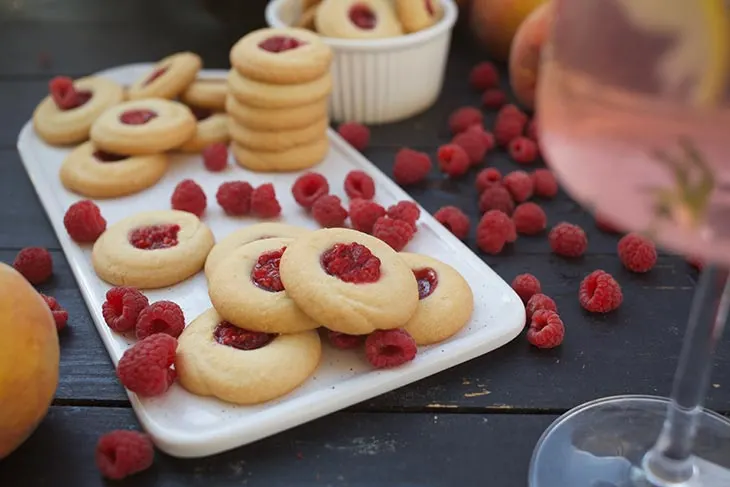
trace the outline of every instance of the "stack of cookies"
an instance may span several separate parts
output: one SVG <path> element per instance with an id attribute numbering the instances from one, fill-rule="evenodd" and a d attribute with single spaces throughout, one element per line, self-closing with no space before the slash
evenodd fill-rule
<path id="1" fill-rule="evenodd" d="M 326 131 L 329 125 L 328 112 L 328 98 L 332 89 L 330 70 L 332 51 L 313 32 L 297 28 L 261 29 L 245 36 L 234 45 L 230 53 L 232 68 L 228 77 L 228 95 L 226 101 L 226 110 L 229 115 L 229 132 L 233 143 L 231 149 L 238 164 L 250 170 L 265 172 L 281 172 L 296 171 L 314 166 L 324 159 L 329 148 Z"/>

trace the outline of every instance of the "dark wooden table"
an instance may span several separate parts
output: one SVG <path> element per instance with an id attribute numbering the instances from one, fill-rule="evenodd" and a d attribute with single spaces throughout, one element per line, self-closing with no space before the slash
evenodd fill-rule
<path id="1" fill-rule="evenodd" d="M 558 415 L 576 405 L 598 397 L 628 393 L 668 395 L 697 274 L 680 258 L 662 253 L 656 268 L 646 275 L 633 275 L 623 269 L 615 252 L 618 237 L 601 233 L 584 210 L 563 194 L 544 205 L 551 225 L 563 220 L 583 225 L 589 236 L 589 251 L 583 258 L 569 261 L 550 254 L 546 237 L 522 238 L 503 255 L 483 257 L 508 282 L 518 273 L 531 272 L 541 279 L 545 291 L 556 299 L 568 331 L 564 344 L 556 350 L 537 351 L 522 336 L 493 353 L 390 393 L 284 433 L 208 459 L 180 460 L 159 453 L 152 469 L 117 485 L 154 486 L 434 486 L 524 487 L 531 452 L 541 433 Z M 70 311 L 70 327 L 61 334 L 61 380 L 53 406 L 35 434 L 15 453 L 0 463 L 1 487 L 64 486 L 82 487 L 104 485 L 92 458 L 97 437 L 111 429 L 140 427 L 94 327 L 73 276 L 15 150 L 16 135 L 46 91 L 49 78 L 57 74 L 79 76 L 124 63 L 152 61 L 181 49 L 201 53 L 208 68 L 228 68 L 228 49 L 245 31 L 264 25 L 260 1 L 237 0 L 252 5 L 231 27 L 223 27 L 192 0 L 128 1 L 69 0 L 10 0 L 0 3 L 0 239 L 0 260 L 9 263 L 23 246 L 47 246 L 55 258 L 55 277 L 40 290 L 57 298 Z M 476 48 L 457 36 L 452 50 L 445 88 L 437 104 L 425 113 L 401 123 L 373 128 L 373 143 L 366 155 L 388 174 L 397 148 L 408 146 L 432 152 L 449 138 L 445 117 L 457 106 L 477 103 L 479 97 L 467 88 L 468 69 L 482 57 Z M 581 277 L 599 267 L 613 273 L 623 286 L 625 301 L 619 310 L 604 317 L 582 312 L 576 296 Z M 478 216 L 473 174 L 453 182 L 434 175 L 428 185 L 408 190 L 431 213 L 446 204 L 461 206 L 476 220 Z M 726 340 L 720 348 L 707 405 L 723 413 L 730 412 L 730 349 Z M 490 154 L 487 162 L 506 172 L 519 168 L 502 153 Z M 467 243 L 476 250 L 473 232 Z"/>

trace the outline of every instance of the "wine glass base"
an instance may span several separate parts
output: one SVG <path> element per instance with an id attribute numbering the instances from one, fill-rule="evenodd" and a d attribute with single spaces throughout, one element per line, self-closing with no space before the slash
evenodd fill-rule
<path id="1" fill-rule="evenodd" d="M 730 420 L 710 411 L 701 411 L 694 451 L 695 459 L 695 475 L 687 482 L 678 484 L 662 482 L 643 470 L 646 453 L 652 449 L 666 418 L 669 399 L 660 397 L 627 395 L 600 399 L 577 407 L 560 417 L 544 432 L 535 449 L 530 466 L 529 487 L 713 487 L 730 486 Z"/>

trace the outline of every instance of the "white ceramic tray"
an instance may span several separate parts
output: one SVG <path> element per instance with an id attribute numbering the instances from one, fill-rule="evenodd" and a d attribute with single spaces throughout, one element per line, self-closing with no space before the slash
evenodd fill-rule
<path id="1" fill-rule="evenodd" d="M 143 426 L 161 450 L 178 457 L 197 457 L 210 455 L 244 445 L 392 390 L 489 352 L 509 342 L 519 334 L 525 322 L 524 309 L 518 297 L 507 284 L 467 247 L 422 209 L 418 233 L 406 250 L 430 255 L 451 264 L 468 280 L 474 292 L 475 308 L 470 324 L 452 339 L 440 344 L 421 348 L 414 362 L 389 370 L 373 370 L 362 353 L 336 350 L 325 343 L 322 361 L 315 375 L 301 387 L 283 398 L 259 406 L 239 407 L 210 398 L 194 396 L 176 384 L 162 397 L 141 399 L 130 393 L 130 400 Z M 290 189 L 298 174 L 255 174 L 232 163 L 223 173 L 211 173 L 204 169 L 199 155 L 177 156 L 169 171 L 157 185 L 141 193 L 113 200 L 96 201 L 109 225 L 139 211 L 169 208 L 173 188 L 183 178 L 193 178 L 203 187 L 208 197 L 208 208 L 203 218 L 219 240 L 235 229 L 254 223 L 253 219 L 227 217 L 215 202 L 215 191 L 224 180 L 244 179 L 255 185 L 273 181 L 282 208 L 282 221 L 315 229 L 318 225 L 294 202 Z M 63 225 L 63 215 L 68 206 L 81 198 L 65 189 L 56 174 L 68 150 L 50 147 L 35 135 L 29 121 L 19 135 L 18 148 L 27 171 L 54 228 L 107 350 L 115 365 L 131 341 L 108 329 L 100 312 L 109 286 L 95 275 L 90 258 L 90 246 L 78 246 L 68 236 Z M 370 174 L 376 182 L 376 200 L 384 206 L 409 198 L 407 194 L 331 130 L 331 149 L 326 160 L 315 169 L 328 177 L 332 192 L 346 200 L 343 189 L 344 176 L 352 169 L 361 169 Z M 200 274 L 170 288 L 145 292 L 151 302 L 163 299 L 173 300 L 181 306 L 188 322 L 210 307 L 204 276 Z M 97 74 L 127 85 L 151 68 L 152 64 L 134 64 L 110 69 Z M 206 71 L 205 76 L 225 76 L 224 71 Z"/>

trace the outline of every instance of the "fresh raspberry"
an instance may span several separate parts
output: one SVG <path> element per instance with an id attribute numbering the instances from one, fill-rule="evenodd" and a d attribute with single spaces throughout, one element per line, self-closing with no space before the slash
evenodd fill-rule
<path id="1" fill-rule="evenodd" d="M 171 204 L 173 209 L 189 212 L 199 217 L 204 213 L 207 205 L 207 198 L 202 188 L 194 181 L 187 179 L 180 182 L 175 188 L 171 198 Z"/>
<path id="2" fill-rule="evenodd" d="M 328 337 L 331 344 L 336 348 L 344 350 L 352 349 L 357 348 L 364 342 L 364 336 L 360 335 L 351 335 L 334 331 L 328 330 Z"/>
<path id="3" fill-rule="evenodd" d="M 507 97 L 505 93 L 501 90 L 497 88 L 485 90 L 482 96 L 482 104 L 485 108 L 495 110 L 500 108 L 505 105 L 507 101 Z"/>
<path id="4" fill-rule="evenodd" d="M 391 330 L 377 330 L 366 337 L 365 344 L 365 351 L 366 357 L 372 366 L 379 368 L 389 368 L 399 366 L 413 360 L 417 353 L 417 346 L 415 341 L 409 333 L 401 329 L 395 329 Z"/>
<path id="5" fill-rule="evenodd" d="M 522 122 L 523 127 L 529 122 L 529 118 L 517 105 L 513 104 L 507 104 L 501 108 L 496 117 L 509 118 L 514 118 Z"/>
<path id="6" fill-rule="evenodd" d="M 531 140 L 537 143 L 538 141 L 538 124 L 537 119 L 533 118 L 528 122 L 525 131 L 525 135 Z"/>
<path id="7" fill-rule="evenodd" d="M 393 171 L 394 180 L 401 185 L 410 185 L 418 183 L 424 180 L 428 175 L 432 167 L 432 163 L 428 154 L 412 150 L 413 149 L 403 148 L 396 153 Z"/>
<path id="8" fill-rule="evenodd" d="M 357 170 L 348 172 L 344 182 L 344 189 L 349 199 L 372 199 L 375 195 L 375 184 L 372 178 L 367 173 Z"/>
<path id="9" fill-rule="evenodd" d="M 45 248 L 39 247 L 28 247 L 22 249 L 17 255 L 12 266 L 32 284 L 36 285 L 44 282 L 49 279 L 53 271 L 53 264 L 51 255 Z"/>
<path id="10" fill-rule="evenodd" d="M 519 234 L 528 235 L 535 235 L 545 230 L 547 223 L 547 218 L 543 209 L 538 205 L 532 202 L 528 202 L 518 205 L 515 209 L 512 216 L 516 230 Z"/>
<path id="11" fill-rule="evenodd" d="M 470 228 L 470 221 L 468 216 L 460 209 L 454 206 L 444 206 L 437 211 L 434 215 L 434 218 L 458 238 L 463 240 L 468 236 Z"/>
<path id="12" fill-rule="evenodd" d="M 226 214 L 233 216 L 241 216 L 249 214 L 251 209 L 251 198 L 253 191 L 251 184 L 245 181 L 230 181 L 221 184 L 216 193 L 216 200 Z"/>
<path id="13" fill-rule="evenodd" d="M 489 187 L 496 185 L 501 185 L 502 176 L 499 170 L 495 168 L 487 168 L 480 171 L 477 175 L 475 183 L 477 190 L 480 194 Z"/>
<path id="14" fill-rule="evenodd" d="M 527 339 L 530 344 L 539 348 L 546 349 L 555 348 L 561 344 L 565 335 L 565 328 L 563 323 L 558 314 L 553 311 L 545 310 L 538 310 L 532 317 L 527 334 Z"/>
<path id="15" fill-rule="evenodd" d="M 137 289 L 129 287 L 115 287 L 106 292 L 106 300 L 102 305 L 102 314 L 107 325 L 113 330 L 119 332 L 125 332 L 134 329 L 141 311 L 145 309 L 149 303 L 148 298 Z"/>
<path id="16" fill-rule="evenodd" d="M 599 213 L 597 213 L 594 215 L 596 227 L 603 232 L 615 234 L 621 233 L 620 231 L 606 216 Z"/>
<path id="17" fill-rule="evenodd" d="M 277 199 L 274 186 L 270 183 L 265 183 L 254 189 L 251 196 L 251 210 L 253 214 L 260 218 L 273 218 L 278 217 L 281 213 L 281 207 Z"/>
<path id="18" fill-rule="evenodd" d="M 495 139 L 493 134 L 485 129 L 483 125 L 479 124 L 476 124 L 471 126 L 467 129 L 466 133 L 470 133 L 477 134 L 480 138 L 485 148 L 485 153 L 491 151 L 496 145 Z"/>
<path id="19" fill-rule="evenodd" d="M 62 307 L 60 305 L 56 299 L 47 295 L 41 294 L 41 296 L 44 300 L 48 306 L 51 311 L 58 332 L 66 328 L 68 318 L 68 312 Z"/>
<path id="20" fill-rule="evenodd" d="M 128 430 L 114 430 L 100 437 L 96 447 L 95 458 L 97 466 L 103 476 L 112 480 L 119 480 L 147 469 L 152 465 L 154 458 L 154 447 L 148 436 L 140 432 Z"/>
<path id="21" fill-rule="evenodd" d="M 338 133 L 352 146 L 359 151 L 364 151 L 370 143 L 370 131 L 368 127 L 356 122 L 341 123 L 338 128 Z"/>
<path id="22" fill-rule="evenodd" d="M 396 251 L 401 251 L 410 241 L 413 237 L 415 232 L 415 227 L 409 223 L 402 220 L 395 219 L 385 216 L 378 219 L 374 225 L 372 235 L 388 244 Z"/>
<path id="23" fill-rule="evenodd" d="M 527 116 L 514 105 L 509 104 L 502 107 L 498 113 L 495 121 L 494 130 L 495 139 L 498 145 L 503 146 L 507 146 L 510 141 L 518 137 L 522 136 L 527 119 Z"/>
<path id="24" fill-rule="evenodd" d="M 529 301 L 532 296 L 541 293 L 541 283 L 533 274 L 525 273 L 517 276 L 512 280 L 511 286 L 525 304 Z"/>
<path id="25" fill-rule="evenodd" d="M 416 223 L 420 217 L 420 209 L 413 201 L 401 201 L 391 206 L 387 210 L 387 216 L 391 218 L 405 221 L 416 227 Z"/>
<path id="26" fill-rule="evenodd" d="M 456 177 L 464 175 L 468 170 L 470 166 L 470 160 L 469 156 L 461 146 L 453 144 L 442 145 L 438 150 L 438 159 L 441 170 L 451 177 Z"/>
<path id="27" fill-rule="evenodd" d="M 531 176 L 525 171 L 518 170 L 509 173 L 504 176 L 502 182 L 506 189 L 509 191 L 515 202 L 520 203 L 525 201 L 531 197 L 533 193 L 533 182 Z"/>
<path id="28" fill-rule="evenodd" d="M 352 199 L 350 203 L 349 211 L 350 221 L 354 229 L 368 234 L 372 233 L 374 224 L 378 219 L 386 214 L 386 210 L 382 206 L 375 202 L 370 200 Z"/>
<path id="29" fill-rule="evenodd" d="M 348 214 L 347 210 L 342 206 L 340 198 L 334 195 L 324 195 L 316 200 L 312 208 L 312 215 L 321 227 L 328 228 L 343 227 L 344 223 L 347 218 Z"/>
<path id="30" fill-rule="evenodd" d="M 486 188 L 481 194 L 479 200 L 479 208 L 481 212 L 486 212 L 490 210 L 498 210 L 508 215 L 511 215 L 514 209 L 514 202 L 508 190 L 504 187 L 500 185 L 493 185 Z"/>
<path id="31" fill-rule="evenodd" d="M 704 268 L 704 262 L 701 258 L 693 256 L 687 256 L 685 260 L 690 265 L 699 271 L 702 271 Z"/>
<path id="32" fill-rule="evenodd" d="M 466 131 L 471 125 L 478 124 L 482 124 L 483 120 L 483 115 L 481 111 L 474 107 L 466 106 L 453 111 L 449 118 L 449 126 L 453 135 Z"/>
<path id="33" fill-rule="evenodd" d="M 495 255 L 501 252 L 506 243 L 515 241 L 517 237 L 514 224 L 507 214 L 498 210 L 491 210 L 483 215 L 477 227 L 477 233 L 476 237 L 478 247 L 484 252 Z"/>
<path id="34" fill-rule="evenodd" d="M 556 196 L 558 192 L 558 184 L 556 178 L 550 169 L 537 169 L 532 173 L 532 177 L 534 190 L 534 195 L 545 198 L 552 198 Z"/>
<path id="35" fill-rule="evenodd" d="M 494 64 L 490 62 L 480 62 L 472 68 L 469 78 L 470 85 L 476 90 L 482 92 L 485 90 L 498 86 L 499 80 L 499 74 Z"/>
<path id="36" fill-rule="evenodd" d="M 579 287 L 579 301 L 582 307 L 590 312 L 605 313 L 612 311 L 619 307 L 623 298 L 620 286 L 611 275 L 602 270 L 596 270 L 584 278 Z"/>
<path id="37" fill-rule="evenodd" d="M 466 131 L 456 135 L 452 140 L 452 144 L 458 145 L 465 151 L 469 158 L 469 161 L 472 166 L 479 164 L 482 160 L 487 152 L 487 147 L 485 146 L 483 136 L 477 133 L 470 128 Z"/>
<path id="38" fill-rule="evenodd" d="M 136 324 L 136 335 L 137 339 L 143 339 L 155 334 L 163 333 L 175 338 L 179 337 L 185 326 L 185 320 L 183 311 L 176 303 L 169 301 L 157 301 L 144 308 L 139 314 Z"/>
<path id="39" fill-rule="evenodd" d="M 636 233 L 629 233 L 621 238 L 618 243 L 618 254 L 621 261 L 626 268 L 633 272 L 640 273 L 645 273 L 652 269 L 656 263 L 657 259 L 657 252 L 655 244 L 647 238 Z"/>
<path id="40" fill-rule="evenodd" d="M 212 172 L 219 172 L 224 170 L 228 164 L 228 148 L 226 144 L 222 143 L 214 143 L 204 148 L 202 153 L 204 165 L 206 169 Z"/>
<path id="41" fill-rule="evenodd" d="M 89 200 L 82 200 L 71 205 L 66 212 L 64 216 L 64 225 L 70 237 L 75 241 L 79 243 L 94 243 L 98 238 L 106 229 L 106 221 L 101 214 L 100 210 L 96 204 Z"/>
<path id="42" fill-rule="evenodd" d="M 327 180 L 322 174 L 315 172 L 306 172 L 297 178 L 292 187 L 292 194 L 296 202 L 305 209 L 311 209 L 317 199 L 329 193 L 329 185 Z"/>
<path id="43" fill-rule="evenodd" d="M 527 320 L 530 321 L 534 313 L 539 310 L 548 310 L 552 311 L 557 312 L 557 306 L 554 300 L 547 295 L 538 293 L 529 298 L 525 307 Z"/>
<path id="44" fill-rule="evenodd" d="M 588 243 L 586 234 L 581 227 L 571 224 L 565 222 L 561 222 L 554 226 L 549 233 L 548 237 L 551 248 L 555 254 L 567 257 L 579 257 L 586 251 Z"/>
<path id="45" fill-rule="evenodd" d="M 149 336 L 139 341 L 124 352 L 117 366 L 117 375 L 124 387 L 142 397 L 149 397 L 163 394 L 175 380 L 177 374 L 171 367 L 175 361 L 177 340 L 168 334 L 158 333 Z"/>
<path id="46" fill-rule="evenodd" d="M 508 150 L 511 158 L 516 162 L 522 164 L 532 164 L 537 159 L 538 151 L 537 144 L 533 141 L 526 137 L 520 136 L 511 140 L 508 145 Z"/>

